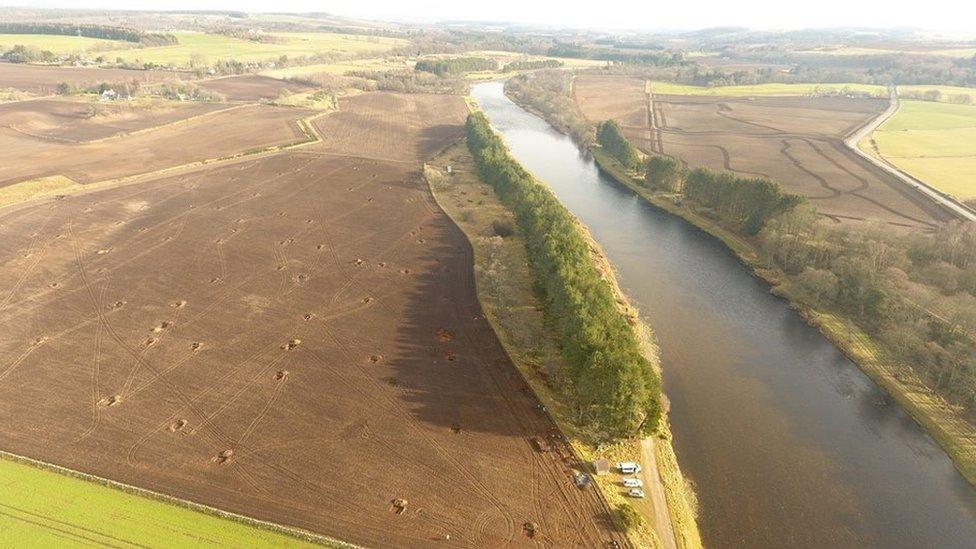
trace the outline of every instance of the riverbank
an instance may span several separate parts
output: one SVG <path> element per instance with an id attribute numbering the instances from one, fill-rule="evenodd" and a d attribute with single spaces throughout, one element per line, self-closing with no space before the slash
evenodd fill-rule
<path id="1" fill-rule="evenodd" d="M 895 365 L 886 360 L 884 351 L 872 339 L 852 322 L 837 315 L 812 309 L 793 299 L 782 289 L 785 277 L 782 271 L 763 262 L 756 242 L 738 235 L 731 230 L 677 202 L 675 196 L 652 192 L 645 188 L 614 159 L 599 149 L 592 149 L 593 158 L 603 172 L 653 205 L 681 218 L 722 242 L 756 276 L 768 284 L 774 294 L 788 301 L 810 325 L 815 327 L 878 385 L 890 394 L 911 416 L 949 455 L 955 467 L 970 484 L 976 487 L 976 427 L 958 415 L 952 406 L 925 385 L 909 367 Z"/>
<path id="2" fill-rule="evenodd" d="M 432 160 L 424 172 L 436 200 L 467 236 L 474 250 L 477 292 L 487 317 L 512 360 L 569 440 L 580 460 L 589 462 L 599 456 L 612 461 L 636 460 L 641 454 L 641 440 L 633 440 L 597 447 L 575 426 L 570 408 L 554 382 L 554 375 L 562 365 L 561 353 L 552 330 L 546 326 L 541 304 L 533 290 L 533 280 L 528 264 L 524 241 L 516 229 L 505 236 L 506 227 L 516 228 L 514 216 L 499 200 L 491 187 L 478 178 L 470 155 L 463 141 Z M 666 424 L 663 419 L 661 433 L 653 445 L 667 507 L 675 541 L 663 539 L 657 532 L 651 501 L 625 499 L 616 474 L 593 477 L 620 528 L 628 531 L 628 539 L 637 547 L 701 547 L 692 506 L 685 497 L 686 484 L 680 476 Z M 590 243 L 591 257 L 601 274 L 613 287 L 620 307 L 641 337 L 644 352 L 657 364 L 652 335 L 620 292 L 609 263 L 581 224 L 576 224 Z M 634 524 L 625 518 L 620 505 L 632 506 L 648 519 Z M 679 509 L 673 509 L 672 500 L 686 503 Z M 446 166 L 451 166 L 451 175 L 446 175 Z"/>

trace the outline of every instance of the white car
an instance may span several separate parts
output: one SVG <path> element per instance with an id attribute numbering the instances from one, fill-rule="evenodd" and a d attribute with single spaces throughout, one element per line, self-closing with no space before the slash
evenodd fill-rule
<path id="1" fill-rule="evenodd" d="M 632 497 L 633 498 L 638 498 L 640 499 L 645 497 L 645 495 L 644 491 L 640 488 L 633 488 L 628 492 L 628 496 Z"/>
<path id="2" fill-rule="evenodd" d="M 640 465 L 634 462 L 623 462 L 618 464 L 618 470 L 623 474 L 636 474 L 641 472 L 641 468 Z"/>
<path id="3" fill-rule="evenodd" d="M 642 487 L 642 480 L 638 478 L 626 478 L 622 480 L 624 486 L 630 488 L 638 488 Z"/>

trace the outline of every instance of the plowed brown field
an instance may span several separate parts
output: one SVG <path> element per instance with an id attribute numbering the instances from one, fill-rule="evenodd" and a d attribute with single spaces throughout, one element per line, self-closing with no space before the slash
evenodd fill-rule
<path id="1" fill-rule="evenodd" d="M 199 86 L 224 95 L 226 99 L 233 101 L 248 101 L 269 100 L 277 98 L 281 92 L 286 91 L 291 93 L 309 90 L 307 86 L 300 84 L 258 75 L 244 75 L 201 81 Z"/>
<path id="2" fill-rule="evenodd" d="M 184 124 L 169 125 L 134 135 L 88 143 L 67 143 L 25 133 L 10 127 L 0 127 L 0 186 L 45 176 L 64 175 L 80 183 L 85 183 L 152 171 L 168 167 L 237 153 L 254 148 L 295 142 L 305 137 L 295 121 L 310 112 L 300 109 L 250 105 L 194 119 Z M 79 129 L 68 129 L 67 134 L 83 131 Z"/>
<path id="3" fill-rule="evenodd" d="M 187 79 L 191 74 L 171 71 L 150 71 L 81 67 L 56 67 L 11 63 L 0 61 L 0 88 L 11 88 L 41 94 L 54 94 L 62 81 L 74 87 L 84 87 L 93 86 L 104 82 L 113 84 L 136 81 L 143 83 L 156 82 L 180 78 Z"/>
<path id="4" fill-rule="evenodd" d="M 530 436 L 547 437 L 556 427 L 539 411 L 483 315 L 475 295 L 471 251 L 463 235 L 435 204 L 418 170 L 425 152 L 441 149 L 462 132 L 464 105 L 459 97 L 370 94 L 344 101 L 342 117 L 332 114 L 319 122 L 322 133 L 346 132 L 329 143 L 141 183 L 55 199 L 0 212 L 0 410 L 0 448 L 228 510 L 370 546 L 395 547 L 531 545 L 597 547 L 619 537 L 608 524 L 608 513 L 594 489 L 578 490 L 572 483 L 573 456 L 562 443 L 546 454 L 532 448 Z M 534 539 L 523 528 L 528 521 L 538 525 Z M 392 503 L 399 498 L 408 500 L 401 514 Z"/>
<path id="5" fill-rule="evenodd" d="M 94 103 L 87 101 L 60 99 L 40 99 L 0 104 L 0 128 L 10 129 L 28 137 L 68 143 L 77 143 L 110 137 L 172 123 L 203 114 L 229 108 L 228 104 L 195 102 L 185 103 L 160 101 L 145 105 L 134 106 L 125 102 Z"/>
<path id="6" fill-rule="evenodd" d="M 389 93 L 368 93 L 339 99 L 339 112 L 319 119 L 313 122 L 324 140 L 323 147 L 336 153 L 360 157 L 415 162 L 429 157 L 449 143 L 461 137 L 463 129 L 458 122 L 466 117 L 467 109 L 462 101 L 445 102 L 442 97 L 431 95 L 413 95 Z"/>
<path id="7" fill-rule="evenodd" d="M 585 115 L 594 122 L 614 118 L 635 145 L 647 152 L 664 153 L 678 158 L 690 166 L 732 172 L 745 176 L 764 176 L 780 183 L 785 189 L 808 198 L 821 214 L 837 221 L 882 221 L 896 226 L 930 228 L 951 218 L 950 214 L 897 179 L 861 159 L 844 146 L 843 138 L 882 112 L 886 106 L 885 100 L 836 97 L 773 97 L 747 98 L 656 95 L 650 101 L 643 79 L 582 75 L 575 82 L 576 99 Z M 643 108 L 644 116 L 636 114 Z"/>

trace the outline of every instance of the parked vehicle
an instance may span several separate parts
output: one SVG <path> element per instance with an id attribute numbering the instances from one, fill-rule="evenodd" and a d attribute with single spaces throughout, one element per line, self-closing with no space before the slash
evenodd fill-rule
<path id="1" fill-rule="evenodd" d="M 618 469 L 620 473 L 625 474 L 635 474 L 640 473 L 642 469 L 640 465 L 634 462 L 622 462 L 618 464 Z"/>
<path id="2" fill-rule="evenodd" d="M 577 487 L 581 489 L 586 487 L 590 482 L 591 478 L 588 474 L 582 473 L 577 473 L 574 477 L 574 481 Z"/>
<path id="3" fill-rule="evenodd" d="M 628 496 L 635 498 L 641 499 L 645 497 L 645 495 L 644 491 L 640 488 L 633 488 L 628 492 Z"/>
<path id="4" fill-rule="evenodd" d="M 630 488 L 642 488 L 642 480 L 638 478 L 632 478 L 627 478 L 623 479 L 623 486 Z"/>

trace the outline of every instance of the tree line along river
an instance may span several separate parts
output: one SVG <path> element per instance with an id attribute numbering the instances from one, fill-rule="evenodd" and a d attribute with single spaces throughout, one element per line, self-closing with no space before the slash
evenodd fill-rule
<path id="1" fill-rule="evenodd" d="M 471 93 L 508 144 L 515 158 L 544 182 L 590 230 L 614 265 L 623 288 L 653 328 L 660 346 L 675 447 L 683 472 L 694 482 L 699 501 L 699 519 L 705 544 L 712 547 L 976 547 L 976 492 L 954 469 L 948 457 L 917 424 L 826 339 L 772 294 L 718 241 L 680 219 L 660 211 L 602 173 L 569 139 L 507 98 L 499 81 L 474 84 Z"/>

